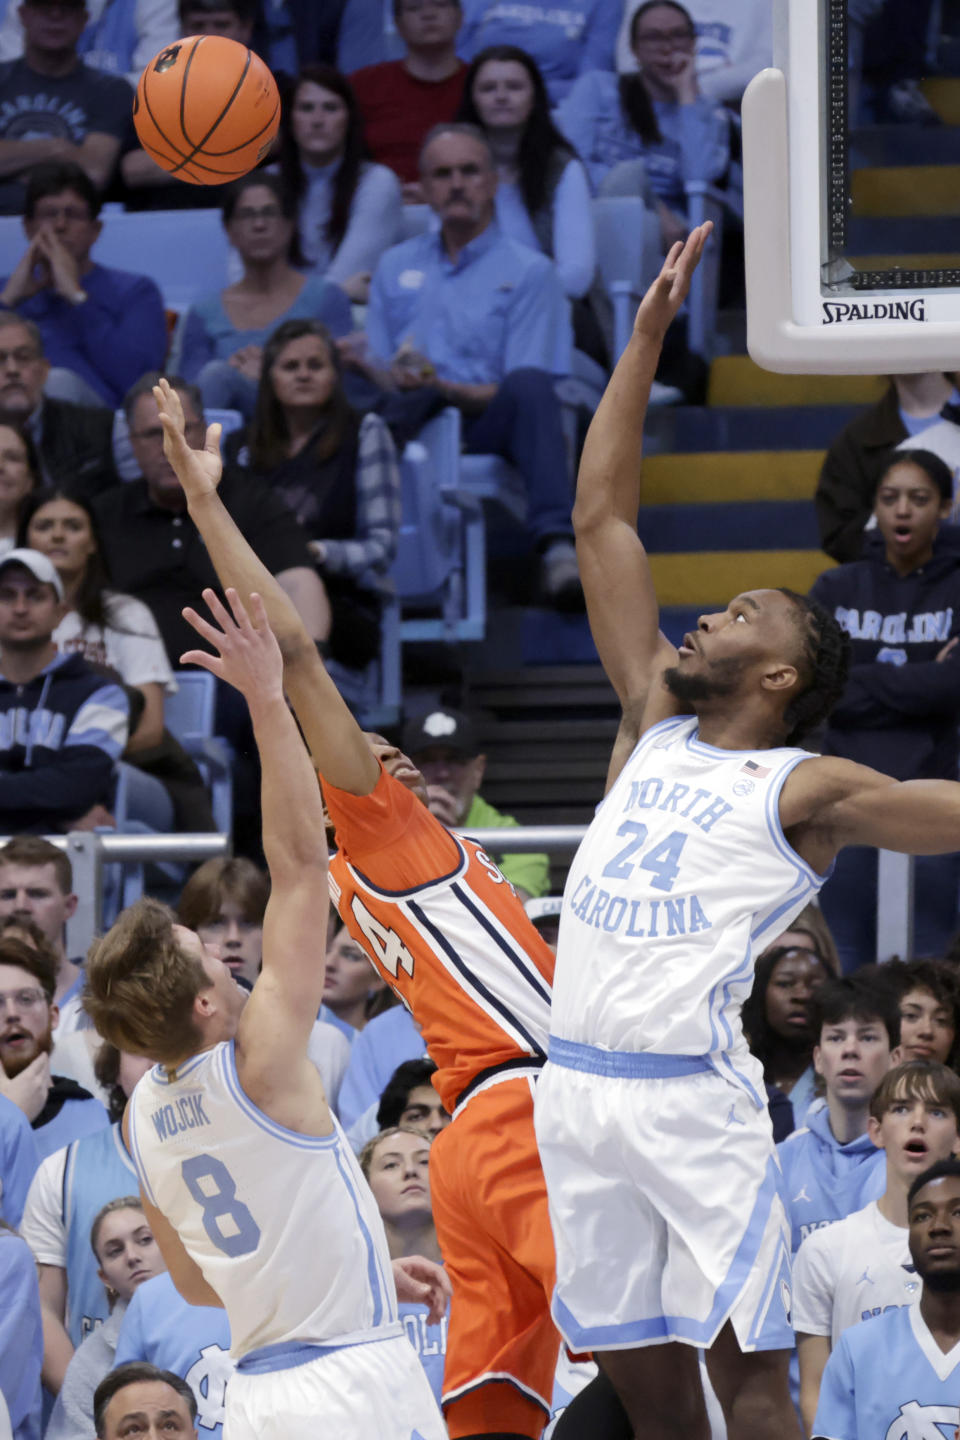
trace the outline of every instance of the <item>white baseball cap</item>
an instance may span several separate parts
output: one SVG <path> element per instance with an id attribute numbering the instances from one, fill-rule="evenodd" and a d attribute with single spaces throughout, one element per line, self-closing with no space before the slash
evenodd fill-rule
<path id="1" fill-rule="evenodd" d="M 0 556 L 0 573 L 9 565 L 19 565 L 26 569 L 40 582 L 51 585 L 54 589 L 58 599 L 62 602 L 64 598 L 63 584 L 55 567 L 49 558 L 36 550 L 24 547 L 11 549 Z"/>

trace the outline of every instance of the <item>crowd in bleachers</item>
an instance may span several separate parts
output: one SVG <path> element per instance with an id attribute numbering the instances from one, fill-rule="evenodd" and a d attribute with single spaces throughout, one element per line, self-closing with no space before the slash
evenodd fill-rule
<path id="1" fill-rule="evenodd" d="M 257 776 L 247 710 L 218 686 L 210 730 L 227 762 L 178 736 L 171 715 L 180 657 L 197 639 L 181 615 L 217 577 L 165 452 L 152 386 L 170 375 L 194 448 L 218 419 L 226 468 L 220 492 L 230 516 L 286 592 L 356 714 L 389 727 L 405 707 L 396 679 L 403 616 L 441 615 L 438 635 L 456 635 L 465 575 L 426 594 L 402 578 L 422 546 L 447 547 L 464 569 L 467 519 L 490 496 L 510 516 L 524 599 L 573 616 L 583 610 L 570 515 L 578 440 L 623 344 L 622 317 L 671 245 L 708 212 L 725 218 L 723 284 L 735 303 L 741 199 L 739 108 L 746 84 L 772 58 L 771 0 L 567 0 L 562 7 L 480 0 L 109 0 L 0 0 L 0 834 L 17 836 L 0 851 L 0 1440 L 92 1440 L 95 1390 L 112 1366 L 147 1361 L 187 1382 L 201 1434 L 219 1436 L 232 1364 L 225 1312 L 186 1304 L 174 1287 L 144 1216 L 118 1122 L 145 1062 L 101 1042 L 82 1009 L 83 957 L 68 954 L 64 929 L 76 906 L 69 860 L 40 836 L 84 829 L 216 830 L 231 813 L 238 857 L 163 879 L 181 922 L 217 948 L 244 989 L 257 980 L 269 879 L 259 865 Z M 868 1343 L 847 1328 L 921 1298 L 906 1199 L 915 1177 L 960 1149 L 959 857 L 930 857 L 916 865 L 917 953 L 941 958 L 864 968 L 876 955 L 876 852 L 848 850 L 814 906 L 762 954 L 743 1022 L 766 1079 L 796 1254 L 797 1403 L 809 1436 L 870 1440 Z M 891 376 L 885 396 L 836 435 L 821 473 L 815 505 L 823 550 L 838 562 L 812 589 L 850 635 L 854 668 L 817 747 L 903 778 L 957 778 L 960 686 L 957 519 L 960 373 Z M 326 937 L 326 988 L 309 1051 L 380 1207 L 392 1256 L 440 1257 L 430 1206 L 429 1145 L 448 1122 L 418 1028 L 344 927 Z M 183 34 L 218 33 L 254 46 L 281 79 L 285 106 L 277 145 L 262 167 L 223 191 L 175 183 L 136 145 L 131 90 L 148 59 Z M 865 119 L 924 125 L 936 119 L 918 86 L 939 8 L 932 0 L 850 0 L 852 91 Z M 514 825 L 482 797 L 484 762 L 473 717 L 439 702 L 406 722 L 400 744 L 425 776 L 431 812 L 450 830 Z M 654 401 L 701 400 L 718 296 L 698 293 L 666 348 Z M 510 854 L 497 861 L 543 933 L 556 940 L 547 855 Z M 402 1321 L 440 1399 L 447 1326 L 406 1304 Z M 437 418 L 447 416 L 456 472 L 433 486 Z M 559 1412 L 592 1371 L 563 1357 L 554 1399 Z M 610 265 L 609 214 L 631 272 Z M 123 226 L 123 265 L 96 259 Z M 179 237 L 197 237 L 196 283 Z M 470 502 L 467 456 L 484 479 Z M 871 1267 L 869 1304 L 856 1290 Z"/>

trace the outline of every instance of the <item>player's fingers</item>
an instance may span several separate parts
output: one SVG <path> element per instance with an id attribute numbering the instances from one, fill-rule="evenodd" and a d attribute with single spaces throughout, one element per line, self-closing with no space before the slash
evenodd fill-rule
<path id="1" fill-rule="evenodd" d="M 223 631 L 219 630 L 204 617 L 190 607 L 184 607 L 181 613 L 183 617 L 199 635 L 213 645 L 219 650 L 226 637 Z"/>
<path id="2" fill-rule="evenodd" d="M 236 589 L 232 587 L 227 587 L 224 593 L 237 626 L 242 631 L 250 631 L 252 627 L 250 617 L 247 610 Z"/>
<path id="3" fill-rule="evenodd" d="M 214 422 L 207 428 L 204 447 L 205 452 L 220 457 L 220 442 L 222 431 L 222 425 L 218 422 Z"/>
<path id="4" fill-rule="evenodd" d="M 254 629 L 259 632 L 270 630 L 270 625 L 265 604 L 261 595 L 256 592 L 252 592 L 249 598 L 249 609 Z"/>
<path id="5" fill-rule="evenodd" d="M 225 633 L 229 634 L 231 630 L 236 628 L 233 618 L 216 593 L 212 588 L 207 587 L 202 592 L 202 598 L 214 618 Z"/>
<path id="6" fill-rule="evenodd" d="M 222 658 L 205 651 L 192 650 L 180 655 L 180 666 L 194 665 L 207 670 L 219 678 L 223 678 L 224 668 Z"/>

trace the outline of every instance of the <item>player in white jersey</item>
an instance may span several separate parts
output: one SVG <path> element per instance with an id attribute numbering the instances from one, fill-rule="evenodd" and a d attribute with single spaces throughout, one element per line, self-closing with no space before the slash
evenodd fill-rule
<path id="1" fill-rule="evenodd" d="M 225 1307 L 238 1371 L 227 1394 L 226 1440 L 305 1440 L 322 1430 L 344 1440 L 440 1440 L 445 1433 L 436 1403 L 398 1317 L 394 1275 L 377 1207 L 328 1102 L 306 1048 L 325 982 L 322 949 L 328 911 L 327 860 L 321 800 L 308 756 L 283 697 L 281 656 L 258 597 L 251 597 L 252 623 L 234 591 L 227 591 L 233 619 L 210 590 L 203 594 L 220 630 L 188 610 L 185 616 L 218 653 L 192 652 L 185 657 L 239 689 L 248 703 L 262 764 L 263 843 L 273 886 L 264 921 L 262 971 L 248 1000 L 218 956 L 155 901 L 144 900 L 127 910 L 90 953 L 87 968 L 87 1010 L 101 1034 L 125 1050 L 159 1058 L 130 1097 L 124 1132 L 138 1171 L 146 1213 L 177 1288 L 190 1303 Z M 423 1299 L 429 1285 L 434 1308 L 442 1313 L 448 1288 L 439 1267 L 417 1258 L 400 1262 L 404 1298 Z"/>
<path id="2" fill-rule="evenodd" d="M 960 1145 L 960 1079 L 943 1064 L 915 1060 L 896 1067 L 885 1076 L 870 1103 L 869 1136 L 885 1155 L 886 1187 L 881 1197 L 826 1228 L 816 1230 L 804 1240 L 794 1261 L 793 1322 L 798 1338 L 801 1412 L 809 1433 L 815 1416 L 823 1370 L 842 1333 L 852 1325 L 876 1317 L 889 1308 L 916 1303 L 920 1288 L 908 1251 L 908 1194 L 913 1181 L 935 1162 L 950 1157 Z"/>
<path id="3" fill-rule="evenodd" d="M 811 1434 L 821 1440 L 954 1440 L 960 1415 L 960 1161 L 949 1159 L 936 1163 L 915 1179 L 909 1193 L 909 1253 L 922 1285 L 918 1304 L 891 1309 L 868 1324 L 853 1326 L 841 1336 L 824 1372 L 819 1405 Z"/>
<path id="4" fill-rule="evenodd" d="M 704 615 L 678 650 L 661 635 L 651 566 L 637 532 L 644 414 L 665 333 L 683 302 L 710 228 L 701 227 L 673 249 L 638 310 L 634 330 L 592 422 L 582 458 L 574 516 L 579 563 L 594 640 L 624 709 L 606 796 L 569 873 L 561 921 L 549 1058 L 538 1087 L 535 1118 L 558 1252 L 553 1316 L 572 1348 L 593 1350 L 644 1440 L 700 1440 L 709 1433 L 695 1350 L 702 1349 L 733 1440 L 799 1436 L 788 1390 L 789 1244 L 760 1070 L 743 1041 L 738 1012 L 750 989 L 755 958 L 816 893 L 839 848 L 850 843 L 937 854 L 960 848 L 960 785 L 948 782 L 900 783 L 853 763 L 795 749 L 798 739 L 823 718 L 843 690 L 847 647 L 835 620 L 792 591 L 760 590 L 738 596 L 722 611 Z"/>

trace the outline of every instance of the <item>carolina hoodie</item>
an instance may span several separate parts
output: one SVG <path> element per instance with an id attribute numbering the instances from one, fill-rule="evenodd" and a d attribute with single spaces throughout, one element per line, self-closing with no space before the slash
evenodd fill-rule
<path id="1" fill-rule="evenodd" d="M 791 1230 L 791 1249 L 794 1255 L 807 1234 L 833 1223 L 862 1208 L 883 1193 L 886 1183 L 885 1156 L 865 1134 L 843 1145 L 836 1140 L 830 1127 L 828 1108 L 808 1112 L 806 1125 L 778 1145 L 777 1150 L 783 1175 L 783 1195 Z"/>
<path id="2" fill-rule="evenodd" d="M 128 698 L 120 685 L 106 682 L 80 655 L 57 655 L 36 677 L 22 684 L 15 684 L 0 674 L 0 829 L 7 834 L 58 830 L 85 813 L 92 805 L 109 800 L 114 766 L 126 744 L 129 712 Z"/>
<path id="3" fill-rule="evenodd" d="M 863 557 L 820 575 L 809 593 L 838 620 L 851 639 L 851 669 L 847 688 L 830 716 L 823 738 L 823 753 L 853 759 L 898 779 L 956 778 L 958 767 L 958 720 L 960 716 L 960 645 L 941 663 L 935 658 L 948 640 L 960 633 L 960 528 L 941 526 L 930 562 L 901 578 L 887 562 L 882 537 L 872 532 L 865 540 Z"/>

